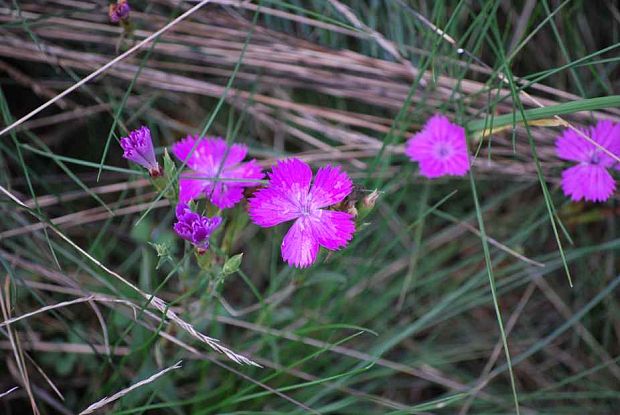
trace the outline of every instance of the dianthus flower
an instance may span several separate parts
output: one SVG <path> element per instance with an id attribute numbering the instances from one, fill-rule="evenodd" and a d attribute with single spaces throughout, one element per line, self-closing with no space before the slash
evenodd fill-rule
<path id="1" fill-rule="evenodd" d="M 616 187 L 615 182 L 608 169 L 618 166 L 617 161 L 599 147 L 604 148 L 613 154 L 620 155 L 620 124 L 616 124 L 610 121 L 600 121 L 595 125 L 582 131 L 595 142 L 598 146 L 588 141 L 575 131 L 567 128 L 556 142 L 556 152 L 559 158 L 578 163 L 562 172 L 561 186 L 564 194 L 575 201 L 583 200 L 597 202 L 603 202 L 610 198 Z"/>
<path id="2" fill-rule="evenodd" d="M 247 146 L 239 144 L 227 145 L 224 139 L 213 137 L 201 139 L 197 136 L 189 136 L 172 146 L 172 151 L 174 155 L 191 169 L 192 173 L 182 175 L 179 182 L 180 202 L 186 202 L 204 195 L 216 206 L 222 209 L 232 207 L 242 199 L 244 188 L 259 185 L 256 181 L 262 179 L 264 175 L 261 168 L 254 159 L 244 163 L 242 162 L 247 153 Z M 242 179 L 251 179 L 246 182 Z"/>
<path id="3" fill-rule="evenodd" d="M 109 17 L 111 22 L 118 23 L 119 21 L 128 19 L 130 10 L 131 10 L 127 0 L 118 0 L 116 4 L 110 4 L 108 12 Z"/>
<path id="4" fill-rule="evenodd" d="M 282 258 L 290 265 L 302 268 L 310 266 L 316 259 L 320 245 L 329 250 L 336 250 L 343 247 L 350 241 L 355 230 L 354 216 L 344 212 L 325 209 L 342 201 L 352 190 L 352 183 L 347 174 L 338 167 L 326 166 L 319 169 L 312 183 L 312 171 L 308 164 L 298 159 L 290 159 L 283 161 L 279 161 L 272 169 L 267 187 L 258 190 L 249 201 L 249 215 L 253 222 L 262 227 L 271 227 L 287 221 L 295 221 L 284 237 L 281 248 Z"/>
<path id="5" fill-rule="evenodd" d="M 140 128 L 130 132 L 129 136 L 120 139 L 120 144 L 124 152 L 123 157 L 138 164 L 148 169 L 150 175 L 154 177 L 162 174 L 161 168 L 156 160 L 151 135 L 150 130 L 145 125 Z"/>
<path id="6" fill-rule="evenodd" d="M 186 203 L 179 203 L 176 208 L 176 215 L 177 221 L 174 225 L 175 232 L 182 238 L 190 242 L 197 247 L 199 252 L 203 252 L 207 250 L 209 246 L 209 239 L 211 235 L 221 223 L 221 217 L 214 217 L 210 218 L 199 214 L 192 211 Z"/>
<path id="7" fill-rule="evenodd" d="M 430 179 L 447 175 L 462 176 L 466 174 L 470 168 L 465 134 L 465 130 L 461 126 L 451 123 L 444 115 L 435 115 L 427 121 L 423 129 L 408 140 L 405 152 L 413 161 L 419 162 L 420 174 Z"/>

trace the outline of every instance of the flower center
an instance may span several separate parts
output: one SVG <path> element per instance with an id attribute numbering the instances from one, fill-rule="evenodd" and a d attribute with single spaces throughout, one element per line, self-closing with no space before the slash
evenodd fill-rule
<path id="1" fill-rule="evenodd" d="M 311 212 L 310 206 L 307 204 L 301 204 L 300 209 L 300 215 L 304 217 L 310 216 Z"/>
<path id="2" fill-rule="evenodd" d="M 592 152 L 590 156 L 590 164 L 594 165 L 598 165 L 601 161 L 601 157 L 600 156 L 599 151 L 596 150 Z"/>
<path id="3" fill-rule="evenodd" d="M 440 159 L 444 159 L 448 158 L 452 155 L 453 151 L 452 147 L 447 143 L 443 143 L 439 142 L 441 143 L 437 143 L 434 150 L 435 150 L 436 157 Z"/>

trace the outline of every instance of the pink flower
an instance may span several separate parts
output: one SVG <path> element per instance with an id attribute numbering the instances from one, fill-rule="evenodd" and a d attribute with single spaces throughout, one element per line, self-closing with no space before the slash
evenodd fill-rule
<path id="1" fill-rule="evenodd" d="M 130 132 L 129 136 L 120 139 L 120 144 L 124 152 L 123 157 L 138 164 L 148 169 L 150 175 L 154 177 L 162 174 L 162 171 L 156 159 L 150 131 L 145 125 L 140 128 Z"/>
<path id="2" fill-rule="evenodd" d="M 186 202 L 204 195 L 216 206 L 222 209 L 232 207 L 242 199 L 244 188 L 258 185 L 257 181 L 264 177 L 262 170 L 254 159 L 242 164 L 247 152 L 247 146 L 239 144 L 227 145 L 223 139 L 214 137 L 199 138 L 198 136 L 190 136 L 172 145 L 172 151 L 175 156 L 182 161 L 192 170 L 192 174 L 183 174 L 179 182 L 180 202 Z M 250 179 L 254 181 L 245 181 L 241 179 Z"/>
<path id="3" fill-rule="evenodd" d="M 295 221 L 285 236 L 281 245 L 282 257 L 288 264 L 301 268 L 309 267 L 316 259 L 320 245 L 329 250 L 336 250 L 343 247 L 350 241 L 355 230 L 354 217 L 349 213 L 325 209 L 342 201 L 352 190 L 352 183 L 347 174 L 338 167 L 327 166 L 320 168 L 312 183 L 312 171 L 308 164 L 298 159 L 279 161 L 272 169 L 267 187 L 257 191 L 249 201 L 249 215 L 253 222 L 262 227 L 271 227 L 287 221 Z"/>
<path id="4" fill-rule="evenodd" d="M 602 202 L 610 198 L 616 188 L 615 181 L 607 169 L 617 167 L 616 160 L 573 130 L 566 129 L 556 142 L 556 152 L 559 158 L 578 163 L 563 171 L 561 184 L 564 194 L 574 201 L 579 201 L 583 199 L 587 201 Z M 599 122 L 594 126 L 585 129 L 584 133 L 601 146 L 616 155 L 620 155 L 620 125 L 607 120 Z"/>
<path id="5" fill-rule="evenodd" d="M 422 131 L 411 137 L 407 142 L 405 153 L 414 161 L 419 162 L 420 174 L 430 179 L 447 175 L 458 176 L 464 176 L 470 169 L 465 135 L 465 131 L 461 126 L 451 123 L 444 115 L 435 115 L 427 121 Z"/>

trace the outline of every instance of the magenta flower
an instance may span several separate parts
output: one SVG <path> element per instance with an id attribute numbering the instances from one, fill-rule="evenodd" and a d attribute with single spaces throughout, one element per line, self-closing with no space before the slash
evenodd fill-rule
<path id="1" fill-rule="evenodd" d="M 242 163 L 247 153 L 247 146 L 239 144 L 227 145 L 223 139 L 213 137 L 201 139 L 197 136 L 190 136 L 172 145 L 172 151 L 176 157 L 187 165 L 192 170 L 192 174 L 183 174 L 179 182 L 180 202 L 186 202 L 204 195 L 216 206 L 222 209 L 232 207 L 242 199 L 244 188 L 259 185 L 256 181 L 262 179 L 264 175 L 261 168 L 254 159 L 248 162 Z M 209 180 L 216 177 L 225 180 L 219 181 Z M 250 179 L 255 181 L 246 181 L 242 179 Z"/>
<path id="2" fill-rule="evenodd" d="M 116 4 L 110 4 L 108 12 L 110 21 L 114 23 L 118 23 L 119 21 L 128 19 L 130 10 L 130 6 L 126 0 L 118 0 Z"/>
<path id="3" fill-rule="evenodd" d="M 199 252 L 203 252 L 207 250 L 209 246 L 209 239 L 211 235 L 221 223 L 222 219 L 216 216 L 212 218 L 206 217 L 192 211 L 186 203 L 179 203 L 176 208 L 176 213 L 177 221 L 173 227 L 175 231 L 181 238 L 190 242 L 196 246 Z"/>
<path id="4" fill-rule="evenodd" d="M 618 168 L 616 160 L 592 143 L 588 141 L 573 130 L 566 129 L 556 142 L 556 152 L 559 158 L 579 163 L 563 171 L 561 184 L 564 194 L 574 201 L 583 200 L 597 202 L 603 202 L 610 198 L 616 187 L 615 182 L 608 169 L 614 167 Z M 601 146 L 615 155 L 620 155 L 620 125 L 607 120 L 598 122 L 595 126 L 585 129 L 584 133 Z"/>
<path id="5" fill-rule="evenodd" d="M 285 236 L 281 245 L 282 258 L 290 265 L 302 268 L 307 267 L 315 261 L 321 245 L 329 250 L 336 250 L 343 247 L 350 241 L 355 230 L 354 218 L 350 213 L 325 209 L 342 201 L 352 190 L 352 183 L 347 174 L 338 167 L 327 166 L 319 169 L 312 184 L 312 171 L 308 164 L 298 159 L 279 161 L 272 169 L 267 187 L 257 191 L 249 201 L 249 215 L 253 222 L 262 227 L 271 227 L 287 221 L 295 221 Z"/>
<path id="6" fill-rule="evenodd" d="M 447 175 L 458 176 L 464 176 L 470 169 L 465 131 L 461 126 L 451 123 L 444 115 L 436 115 L 429 119 L 422 130 L 407 141 L 405 153 L 414 161 L 419 162 L 420 174 L 430 179 Z"/>
<path id="7" fill-rule="evenodd" d="M 150 131 L 145 125 L 140 128 L 130 132 L 129 136 L 120 139 L 120 144 L 124 152 L 123 157 L 138 164 L 148 169 L 150 175 L 154 177 L 162 174 L 161 168 L 156 160 Z"/>

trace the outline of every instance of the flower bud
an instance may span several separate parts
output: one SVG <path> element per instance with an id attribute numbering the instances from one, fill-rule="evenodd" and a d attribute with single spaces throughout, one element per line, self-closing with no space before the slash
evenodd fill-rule
<path id="1" fill-rule="evenodd" d="M 129 13 L 131 9 L 127 1 L 128 0 L 118 0 L 115 5 L 113 2 L 109 7 L 108 14 L 111 22 L 116 23 L 127 20 L 129 17 Z"/>
<path id="2" fill-rule="evenodd" d="M 379 197 L 380 192 L 376 189 L 368 195 L 361 199 L 358 205 L 358 218 L 357 216 L 358 221 L 363 219 L 374 209 L 376 202 Z"/>
<path id="3" fill-rule="evenodd" d="M 379 198 L 379 191 L 376 189 L 368 195 L 362 199 L 362 203 L 365 208 L 372 210 L 374 207 L 378 198 Z"/>

